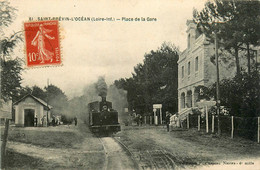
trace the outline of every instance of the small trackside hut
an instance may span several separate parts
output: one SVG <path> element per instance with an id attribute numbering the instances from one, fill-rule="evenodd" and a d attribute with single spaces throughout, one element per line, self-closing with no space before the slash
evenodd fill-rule
<path id="1" fill-rule="evenodd" d="M 112 102 L 106 101 L 106 97 L 102 97 L 102 101 L 96 101 L 88 104 L 89 114 L 89 122 L 90 128 L 92 131 L 93 132 L 117 132 L 121 130 L 120 125 L 118 121 L 118 113 L 116 110 L 112 109 Z"/>
<path id="2" fill-rule="evenodd" d="M 47 126 L 47 114 L 48 116 L 48 120 L 50 120 L 51 116 L 51 110 L 53 107 L 49 105 L 44 101 L 41 99 L 34 96 L 30 94 L 28 94 L 19 100 L 14 103 L 15 109 L 15 124 L 16 126 L 25 127 Z"/>

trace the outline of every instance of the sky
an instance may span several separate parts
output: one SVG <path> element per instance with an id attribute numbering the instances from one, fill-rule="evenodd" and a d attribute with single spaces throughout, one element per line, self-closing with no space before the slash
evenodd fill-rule
<path id="1" fill-rule="evenodd" d="M 94 22 L 86 21 L 60 21 L 60 42 L 62 49 L 62 66 L 56 67 L 32 68 L 26 68 L 22 74 L 22 86 L 31 86 L 36 85 L 42 88 L 47 85 L 47 78 L 51 84 L 53 84 L 61 88 L 69 98 L 81 95 L 83 88 L 87 85 L 97 81 L 99 76 L 105 76 L 107 83 L 110 84 L 120 78 L 127 78 L 131 77 L 134 67 L 139 63 L 143 62 L 144 54 L 157 49 L 164 42 L 170 42 L 179 47 L 181 51 L 185 49 L 187 44 L 186 29 L 186 23 L 187 19 L 192 19 L 192 13 L 194 8 L 199 10 L 203 8 L 205 0 L 128 0 L 124 1 L 118 0 L 102 1 L 61 1 L 55 0 L 37 1 L 27 0 L 22 1 L 14 0 L 10 2 L 17 10 L 17 16 L 13 23 L 5 33 L 23 30 L 23 23 L 28 21 L 30 16 L 36 19 L 39 17 L 106 17 L 120 18 L 122 20 L 112 22 L 104 21 L 98 21 Z M 25 60 L 25 43 L 21 42 L 15 50 L 15 55 Z M 123 21 L 121 17 L 132 18 L 156 18 L 156 21 Z"/>

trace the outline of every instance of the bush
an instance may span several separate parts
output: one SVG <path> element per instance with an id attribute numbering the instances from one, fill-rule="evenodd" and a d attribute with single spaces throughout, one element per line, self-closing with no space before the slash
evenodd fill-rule
<path id="1" fill-rule="evenodd" d="M 254 71 L 249 74 L 245 72 L 242 72 L 240 76 L 237 76 L 232 79 L 223 79 L 220 83 L 220 99 L 221 105 L 230 108 L 230 115 L 234 116 L 245 117 L 255 117 L 260 116 L 260 76 L 259 72 L 255 71 Z M 213 84 L 209 89 L 206 93 L 205 95 L 214 97 L 216 100 L 216 84 Z"/>

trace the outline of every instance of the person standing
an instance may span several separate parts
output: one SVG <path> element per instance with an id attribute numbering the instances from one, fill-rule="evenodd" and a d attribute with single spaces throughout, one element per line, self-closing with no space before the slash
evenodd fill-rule
<path id="1" fill-rule="evenodd" d="M 139 125 L 142 126 L 142 115 L 139 115 Z"/>
<path id="2" fill-rule="evenodd" d="M 75 126 L 77 126 L 77 117 L 74 118 Z"/>
<path id="3" fill-rule="evenodd" d="M 167 128 L 167 132 L 169 132 L 170 120 L 171 115 L 168 110 L 167 112 L 166 110 L 166 122 Z"/>
<path id="4" fill-rule="evenodd" d="M 35 117 L 34 120 L 34 124 L 37 128 L 37 124 L 38 122 L 37 117 Z"/>
<path id="5" fill-rule="evenodd" d="M 52 125 L 54 128 L 55 124 L 55 117 L 52 117 Z"/>
<path id="6" fill-rule="evenodd" d="M 136 118 L 135 118 L 137 125 L 138 127 L 140 123 L 140 114 L 137 114 Z"/>
<path id="7" fill-rule="evenodd" d="M 45 118 L 45 114 L 41 119 L 42 125 L 43 128 L 44 126 Z"/>

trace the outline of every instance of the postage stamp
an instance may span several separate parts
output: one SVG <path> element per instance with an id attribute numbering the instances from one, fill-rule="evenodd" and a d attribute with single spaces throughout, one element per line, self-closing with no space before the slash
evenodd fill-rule
<path id="1" fill-rule="evenodd" d="M 55 21 L 45 21 L 25 22 L 24 25 L 25 34 L 26 52 L 26 62 L 28 67 L 41 66 L 43 66 L 60 65 L 62 61 L 61 60 L 60 43 L 59 36 L 59 25 L 58 21 L 53 20 Z"/>

